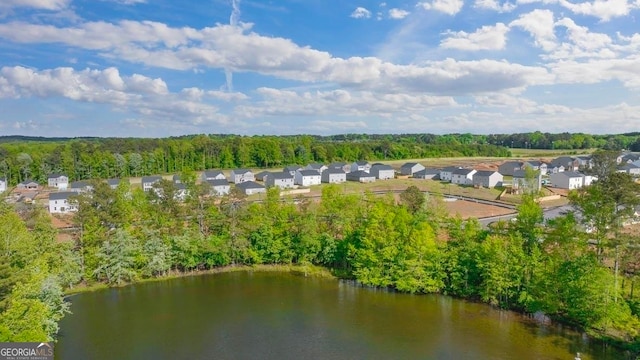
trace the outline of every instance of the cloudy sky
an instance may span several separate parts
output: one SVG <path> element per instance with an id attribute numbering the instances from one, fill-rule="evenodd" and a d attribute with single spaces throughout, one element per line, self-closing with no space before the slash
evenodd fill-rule
<path id="1" fill-rule="evenodd" d="M 48 136 L 162 136 L 203 133 L 274 134 L 401 133 L 505 133 L 531 131 L 609 133 L 640 131 L 640 18 L 640 0 L 428 0 L 424 1 L 312 0 L 0 0 L 0 135 L 14 134 Z"/>

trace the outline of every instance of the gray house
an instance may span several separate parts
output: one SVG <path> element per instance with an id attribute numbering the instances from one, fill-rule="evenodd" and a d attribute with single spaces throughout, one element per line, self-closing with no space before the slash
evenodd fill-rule
<path id="1" fill-rule="evenodd" d="M 572 157 L 565 156 L 561 156 L 561 157 L 556 158 L 553 160 L 551 162 L 552 167 L 556 167 L 563 166 L 565 169 L 565 171 L 577 171 L 580 165 L 580 162 L 576 159 Z"/>
<path id="2" fill-rule="evenodd" d="M 424 169 L 413 173 L 412 177 L 417 179 L 421 179 L 436 180 L 440 179 L 440 174 L 441 170 L 439 169 L 432 169 L 426 168 Z"/>
<path id="3" fill-rule="evenodd" d="M 477 171 L 473 169 L 460 168 L 453 171 L 452 174 L 451 183 L 461 185 L 471 185 L 473 180 L 473 176 Z"/>
<path id="4" fill-rule="evenodd" d="M 346 172 L 340 168 L 333 168 L 335 169 L 330 168 L 323 171 L 321 177 L 321 181 L 324 183 L 342 183 L 346 181 Z"/>
<path id="5" fill-rule="evenodd" d="M 275 173 L 268 175 L 265 183 L 267 187 L 278 187 L 282 189 L 290 188 L 294 188 L 294 177 L 288 172 L 282 172 L 280 173 Z"/>
<path id="6" fill-rule="evenodd" d="M 364 183 L 374 182 L 376 180 L 375 176 L 364 171 L 354 171 L 356 172 L 351 172 L 347 174 L 346 175 L 347 180 L 351 181 L 355 181 L 359 182 Z"/>
<path id="7" fill-rule="evenodd" d="M 369 172 L 371 167 L 371 166 L 368 161 L 357 161 L 353 163 L 352 163 L 350 167 L 350 172 L 355 172 L 360 171 Z"/>
<path id="8" fill-rule="evenodd" d="M 202 181 L 205 181 L 219 179 L 226 179 L 226 178 L 223 172 L 219 170 L 205 170 L 202 174 Z"/>
<path id="9" fill-rule="evenodd" d="M 527 191 L 536 192 L 540 190 L 542 186 L 541 174 L 537 173 L 537 179 L 526 179 L 526 170 L 518 170 L 513 174 L 512 185 L 512 189 L 518 192 L 522 192 Z"/>
<path id="10" fill-rule="evenodd" d="M 549 175 L 551 182 L 554 187 L 571 190 L 581 188 L 584 184 L 584 176 L 582 173 L 571 171 L 567 171 Z"/>
<path id="11" fill-rule="evenodd" d="M 377 163 L 373 165 L 372 164 L 370 171 L 368 171 L 378 179 L 382 180 L 393 179 L 395 178 L 395 170 L 389 165 L 381 164 Z"/>
<path id="12" fill-rule="evenodd" d="M 302 169 L 302 167 L 298 165 L 292 165 L 285 167 L 283 170 L 283 172 L 287 172 L 291 174 L 293 176 L 295 176 L 296 171 Z"/>
<path id="13" fill-rule="evenodd" d="M 93 190 L 93 186 L 87 181 L 81 180 L 83 181 L 79 181 L 71 182 L 69 185 L 68 189 L 69 191 L 78 193 L 83 192 L 89 192 Z"/>
<path id="14" fill-rule="evenodd" d="M 635 177 L 636 176 L 640 176 L 640 167 L 636 165 L 633 163 L 626 163 L 617 167 L 617 172 L 622 172 L 627 173 Z"/>
<path id="15" fill-rule="evenodd" d="M 446 181 L 450 181 L 452 180 L 453 172 L 458 169 L 460 169 L 459 167 L 449 166 L 451 167 L 446 167 L 440 170 L 440 172 L 439 176 L 441 180 Z"/>
<path id="16" fill-rule="evenodd" d="M 238 183 L 236 183 L 235 187 L 247 195 L 249 195 L 261 193 L 265 193 L 266 189 L 264 185 L 259 184 L 254 181 L 248 180 L 250 181 L 245 181 Z"/>
<path id="17" fill-rule="evenodd" d="M 330 169 L 341 169 L 346 173 L 348 173 L 350 170 L 350 164 L 348 164 L 344 162 L 333 162 L 326 166 Z"/>
<path id="18" fill-rule="evenodd" d="M 267 171 L 263 171 L 256 174 L 255 173 L 255 177 L 257 181 L 261 181 L 265 182 L 268 176 L 271 175 L 271 172 Z"/>
<path id="19" fill-rule="evenodd" d="M 493 188 L 498 185 L 502 184 L 503 180 L 503 175 L 496 171 L 480 170 L 475 172 L 472 176 L 472 184 L 475 186 L 489 188 Z"/>
<path id="20" fill-rule="evenodd" d="M 520 170 L 522 169 L 522 165 L 520 162 L 516 161 L 507 161 L 498 166 L 498 172 L 504 176 L 513 176 L 515 171 Z"/>
<path id="21" fill-rule="evenodd" d="M 403 164 L 400 169 L 400 174 L 403 175 L 412 175 L 416 173 L 417 172 L 424 170 L 425 168 L 422 164 L 414 162 L 410 162 Z"/>
<path id="22" fill-rule="evenodd" d="M 230 191 L 230 185 L 227 179 L 223 178 L 224 179 L 214 179 L 205 181 L 210 185 L 210 194 L 215 196 L 219 196 L 228 195 Z"/>
<path id="23" fill-rule="evenodd" d="M 549 174 L 563 172 L 565 171 L 565 167 L 561 165 L 559 165 L 547 164 L 547 174 Z"/>
<path id="24" fill-rule="evenodd" d="M 238 184 L 247 181 L 255 181 L 255 177 L 254 175 L 250 170 L 246 169 L 235 169 L 231 171 L 230 177 L 230 181 L 236 184 Z"/>
<path id="25" fill-rule="evenodd" d="M 107 183 L 111 189 L 116 189 L 120 183 L 120 179 L 106 179 Z"/>
<path id="26" fill-rule="evenodd" d="M 160 181 L 163 178 L 160 176 L 144 176 L 146 177 L 142 177 L 141 183 L 142 187 L 145 192 L 150 190 L 152 189 L 154 184 Z"/>
<path id="27" fill-rule="evenodd" d="M 543 176 L 544 175 L 548 172 L 548 167 L 546 163 L 541 161 L 526 161 L 522 163 L 522 169 L 526 168 L 527 167 L 540 172 Z"/>
<path id="28" fill-rule="evenodd" d="M 67 188 L 69 184 L 69 179 L 66 175 L 60 174 L 50 174 L 48 177 L 48 186 L 51 187 L 55 187 L 61 190 L 67 189 Z"/>
<path id="29" fill-rule="evenodd" d="M 328 169 L 328 167 L 322 164 L 318 163 L 311 163 L 313 164 L 308 164 L 305 168 L 305 170 L 314 170 L 318 172 L 321 175 L 324 170 Z"/>

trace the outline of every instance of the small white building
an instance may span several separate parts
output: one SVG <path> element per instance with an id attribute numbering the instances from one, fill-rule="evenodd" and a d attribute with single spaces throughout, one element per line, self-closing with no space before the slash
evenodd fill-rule
<path id="1" fill-rule="evenodd" d="M 294 177 L 288 172 L 284 172 L 278 173 L 274 173 L 270 174 L 266 177 L 266 181 L 265 183 L 267 187 L 277 187 L 281 189 L 293 188 L 295 184 L 294 183 Z"/>
<path id="2" fill-rule="evenodd" d="M 477 171 L 474 169 L 470 169 L 460 168 L 452 171 L 451 183 L 461 185 L 471 185 L 473 182 L 473 176 Z"/>
<path id="3" fill-rule="evenodd" d="M 205 182 L 210 185 L 211 189 L 210 190 L 210 194 L 216 196 L 221 196 L 228 195 L 230 192 L 230 185 L 227 179 L 223 178 L 224 179 L 216 179 L 208 180 Z"/>
<path id="4" fill-rule="evenodd" d="M 503 182 L 503 175 L 496 171 L 491 171 L 481 170 L 475 172 L 472 176 L 472 184 L 475 186 L 489 188 L 493 188 Z"/>
<path id="5" fill-rule="evenodd" d="M 261 193 L 266 193 L 266 187 L 253 181 L 245 181 L 238 183 L 234 186 L 237 188 L 247 195 L 251 195 Z"/>
<path id="6" fill-rule="evenodd" d="M 558 188 L 567 189 L 571 190 L 581 188 L 584 184 L 584 175 L 578 172 L 570 171 L 567 171 L 554 174 L 550 174 L 549 177 L 553 186 Z"/>
<path id="7" fill-rule="evenodd" d="M 445 181 L 451 181 L 453 176 L 453 172 L 458 169 L 461 169 L 458 167 L 449 166 L 451 167 L 446 167 L 440 170 L 440 175 L 439 173 L 440 179 L 440 180 Z"/>
<path id="8" fill-rule="evenodd" d="M 440 179 L 440 169 L 430 169 L 426 168 L 424 169 L 413 173 L 412 177 L 418 179 L 422 179 L 435 180 Z"/>
<path id="9" fill-rule="evenodd" d="M 377 163 L 373 165 L 372 164 L 370 171 L 368 171 L 378 179 L 382 180 L 393 179 L 395 178 L 395 170 L 389 165 L 381 164 Z"/>
<path id="10" fill-rule="evenodd" d="M 255 177 L 254 175 L 250 170 L 246 169 L 235 169 L 231 171 L 230 177 L 230 181 L 236 184 L 237 184 L 248 181 L 255 181 Z"/>
<path id="11" fill-rule="evenodd" d="M 202 181 L 217 180 L 226 179 L 226 178 L 223 172 L 219 170 L 215 170 L 209 169 L 211 170 L 205 170 L 202 174 Z"/>
<path id="12" fill-rule="evenodd" d="M 74 203 L 70 198 L 70 197 L 78 194 L 75 192 L 54 192 L 49 195 L 49 212 L 53 214 L 54 213 L 64 214 L 76 211 L 78 210 L 77 204 Z"/>
<path id="13" fill-rule="evenodd" d="M 412 175 L 416 173 L 417 172 L 424 170 L 425 168 L 422 164 L 414 162 L 410 162 L 403 164 L 400 169 L 400 174 L 403 175 Z"/>
<path id="14" fill-rule="evenodd" d="M 363 183 L 375 182 L 376 180 L 375 176 L 364 171 L 354 171 L 356 172 L 351 172 L 346 175 L 347 180 L 351 181 L 355 181 Z"/>
<path id="15" fill-rule="evenodd" d="M 5 178 L 0 178 L 0 193 L 5 192 L 7 190 L 8 186 L 7 179 Z"/>
<path id="16" fill-rule="evenodd" d="M 145 192 L 149 191 L 153 188 L 154 184 L 159 182 L 162 178 L 161 176 L 144 176 L 146 177 L 142 177 L 141 182 L 142 188 Z"/>
<path id="17" fill-rule="evenodd" d="M 50 174 L 48 177 L 48 186 L 50 187 L 54 187 L 60 190 L 66 190 L 69 184 L 69 179 L 66 175 L 60 174 Z"/>
<path id="18" fill-rule="evenodd" d="M 297 170 L 295 174 L 295 183 L 302 186 L 306 186 L 321 185 L 321 174 L 314 170 Z"/>
<path id="19" fill-rule="evenodd" d="M 330 168 L 323 171 L 321 177 L 321 181 L 324 183 L 341 183 L 346 182 L 346 172 L 340 168 L 340 169 L 336 168 L 332 169 L 333 168 Z"/>

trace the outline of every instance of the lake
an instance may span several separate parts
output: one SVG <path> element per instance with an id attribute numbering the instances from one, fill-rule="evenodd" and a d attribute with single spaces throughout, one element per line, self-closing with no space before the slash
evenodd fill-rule
<path id="1" fill-rule="evenodd" d="M 546 359 L 573 360 L 578 351 L 583 359 L 624 359 L 624 355 L 613 348 L 563 327 L 537 323 L 519 314 L 440 295 L 412 295 L 358 287 L 349 282 L 268 272 L 235 272 L 173 279 L 81 294 L 71 297 L 72 313 L 63 318 L 55 353 L 55 359 L 387 359 Z"/>

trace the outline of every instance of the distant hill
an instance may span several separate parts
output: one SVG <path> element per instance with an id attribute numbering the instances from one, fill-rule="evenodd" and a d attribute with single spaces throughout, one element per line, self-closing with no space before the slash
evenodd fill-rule
<path id="1" fill-rule="evenodd" d="M 0 136 L 0 143 L 21 142 L 59 142 L 73 140 L 80 140 L 93 141 L 102 138 L 96 137 L 43 137 L 32 136 L 12 135 L 6 136 Z"/>

